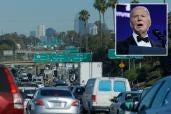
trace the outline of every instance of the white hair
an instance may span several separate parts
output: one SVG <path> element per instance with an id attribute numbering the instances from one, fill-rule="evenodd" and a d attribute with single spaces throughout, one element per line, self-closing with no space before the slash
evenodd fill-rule
<path id="1" fill-rule="evenodd" d="M 149 10 L 145 7 L 143 6 L 138 6 L 134 7 L 131 11 L 130 16 L 131 18 L 133 14 L 136 9 L 140 9 L 140 8 L 144 9 L 144 10 L 150 18 L 151 19 Z"/>

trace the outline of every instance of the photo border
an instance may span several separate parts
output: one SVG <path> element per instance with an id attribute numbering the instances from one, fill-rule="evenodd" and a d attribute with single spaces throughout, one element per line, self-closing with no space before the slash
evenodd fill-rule
<path id="1" fill-rule="evenodd" d="M 168 56 L 168 3 L 117 3 L 115 6 L 115 16 L 114 14 L 115 18 L 114 16 L 115 20 L 115 40 L 114 38 L 115 42 L 115 50 L 116 48 L 115 54 L 117 56 Z M 142 5 L 140 6 L 147 5 L 166 5 L 166 45 L 165 50 L 166 48 L 166 54 L 144 54 L 146 55 L 142 54 L 134 54 L 136 55 L 132 54 L 118 54 L 116 53 L 117 51 L 117 47 L 116 49 L 117 43 L 117 36 L 116 38 L 117 34 L 116 25 L 117 25 L 116 20 L 117 15 L 116 17 L 116 11 L 117 5 L 130 5 L 131 8 L 131 5 Z"/>

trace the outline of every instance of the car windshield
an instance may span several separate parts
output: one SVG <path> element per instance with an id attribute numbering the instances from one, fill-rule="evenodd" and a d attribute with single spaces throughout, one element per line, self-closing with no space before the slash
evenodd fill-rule
<path id="1" fill-rule="evenodd" d="M 33 94 L 37 91 L 35 90 L 24 90 L 24 93 L 27 94 Z"/>
<path id="2" fill-rule="evenodd" d="M 125 82 L 123 81 L 115 81 L 114 84 L 114 91 L 117 92 L 125 92 L 126 90 Z"/>

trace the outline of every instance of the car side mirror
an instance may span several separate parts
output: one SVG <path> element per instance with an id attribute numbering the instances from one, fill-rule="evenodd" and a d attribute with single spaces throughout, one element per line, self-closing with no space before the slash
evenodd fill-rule
<path id="1" fill-rule="evenodd" d="M 112 99 L 110 99 L 111 102 L 115 102 L 114 101 L 113 97 Z"/>
<path id="2" fill-rule="evenodd" d="M 133 101 L 129 100 L 131 101 L 127 101 L 121 104 L 120 107 L 122 110 L 127 111 L 131 111 L 136 112 L 137 110 L 137 108 L 139 104 L 139 102 L 135 101 L 131 100 Z"/>
<path id="3" fill-rule="evenodd" d="M 114 97 L 113 100 L 115 103 L 118 103 L 118 97 Z"/>
<path id="4" fill-rule="evenodd" d="M 83 88 L 82 91 L 85 92 L 85 88 Z"/>

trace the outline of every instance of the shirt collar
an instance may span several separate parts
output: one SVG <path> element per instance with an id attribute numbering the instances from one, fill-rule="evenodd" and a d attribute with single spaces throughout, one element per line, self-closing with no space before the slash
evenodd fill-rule
<path id="1" fill-rule="evenodd" d="M 135 41 L 137 42 L 137 37 L 138 35 L 134 32 L 133 31 L 132 35 Z M 144 37 L 148 37 L 148 33 L 147 35 Z"/>

